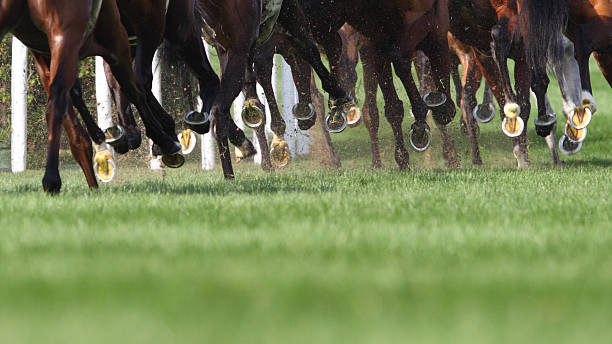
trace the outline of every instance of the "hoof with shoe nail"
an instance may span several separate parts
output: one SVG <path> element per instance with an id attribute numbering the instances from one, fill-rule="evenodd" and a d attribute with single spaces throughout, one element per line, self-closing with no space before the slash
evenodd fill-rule
<path id="1" fill-rule="evenodd" d="M 259 101 L 255 99 L 250 99 L 245 101 L 242 112 L 242 118 L 246 126 L 250 128 L 258 128 L 264 121 L 265 115 L 264 111 L 259 105 Z"/>
<path id="2" fill-rule="evenodd" d="M 210 119 L 208 113 L 203 113 L 195 111 L 191 111 L 184 115 L 183 120 L 186 125 L 192 130 L 199 134 L 205 134 L 209 132 L 210 128 Z"/>
<path id="3" fill-rule="evenodd" d="M 183 155 L 187 155 L 191 153 L 194 149 L 196 145 L 197 141 L 197 137 L 194 132 L 190 129 L 186 129 L 181 132 L 177 135 L 178 140 L 181 145 L 181 151 Z"/>
<path id="4" fill-rule="evenodd" d="M 112 148 L 107 145 L 103 144 L 96 147 L 96 153 L 93 160 L 93 167 L 95 175 L 101 182 L 106 183 L 112 181 L 115 176 L 116 172 L 116 165 Z"/>

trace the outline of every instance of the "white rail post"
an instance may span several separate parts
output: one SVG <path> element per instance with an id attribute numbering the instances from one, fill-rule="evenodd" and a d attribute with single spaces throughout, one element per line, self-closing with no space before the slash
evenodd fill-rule
<path id="1" fill-rule="evenodd" d="M 207 171 L 214 169 L 215 165 L 215 151 L 214 140 L 211 130 L 206 134 L 200 135 L 201 141 L 201 153 L 202 157 L 201 161 L 202 169 Z M 211 51 L 212 47 L 207 43 L 203 42 L 206 50 L 206 54 L 210 63 L 211 60 Z M 201 112 L 202 110 L 202 100 L 198 97 L 198 107 Z"/>
<path id="2" fill-rule="evenodd" d="M 271 126 L 270 110 L 269 103 L 266 97 L 262 86 L 257 82 L 256 89 L 257 95 L 261 102 L 264 107 L 265 117 L 266 115 L 266 120 L 265 131 L 267 139 L 269 140 L 269 135 L 271 132 Z M 258 140 L 257 134 L 255 130 L 253 130 L 253 143 L 258 153 L 254 157 L 254 164 L 262 164 L 262 155 L 260 149 L 259 138 Z"/>
<path id="3" fill-rule="evenodd" d="M 152 64 L 153 75 L 152 86 L 152 92 L 160 104 L 163 105 L 163 102 L 161 88 L 161 62 L 158 49 L 155 54 Z M 152 151 L 153 141 L 149 139 L 149 153 L 151 157 L 150 164 L 150 169 L 161 169 L 162 167 L 161 159 L 159 159 L 153 155 Z"/>
<path id="4" fill-rule="evenodd" d="M 112 108 L 110 91 L 106 77 L 103 58 L 99 56 L 95 58 L 95 71 L 96 93 L 96 103 L 98 119 L 98 124 L 101 130 L 105 130 L 113 125 L 111 110 Z"/>
<path id="5" fill-rule="evenodd" d="M 292 156 L 295 156 L 298 152 L 298 135 L 299 129 L 297 126 L 297 122 L 293 114 L 292 109 L 296 103 L 297 95 L 297 91 L 295 87 L 290 67 L 280 55 L 280 63 L 281 83 L 275 82 L 275 93 L 281 95 L 280 99 L 281 103 L 281 113 L 286 124 L 286 130 L 285 139 L 290 149 Z"/>
<path id="6" fill-rule="evenodd" d="M 17 38 L 13 37 L 12 44 L 11 90 L 11 164 L 11 169 L 13 173 L 23 172 L 26 168 L 27 126 L 27 47 L 20 42 Z"/>

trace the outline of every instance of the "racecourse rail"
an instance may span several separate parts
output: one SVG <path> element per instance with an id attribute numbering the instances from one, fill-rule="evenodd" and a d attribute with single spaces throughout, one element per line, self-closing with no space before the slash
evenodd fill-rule
<path id="1" fill-rule="evenodd" d="M 16 173 L 25 171 L 27 167 L 27 78 L 28 48 L 13 36 L 12 45 L 11 94 L 11 172 Z M 289 146 L 292 155 L 309 153 L 309 148 L 311 140 L 307 134 L 300 131 L 291 109 L 298 101 L 298 95 L 293 80 L 290 67 L 280 56 L 274 60 L 272 79 L 275 93 L 281 105 L 280 111 L 288 126 L 285 138 Z M 98 118 L 98 124 L 103 131 L 113 125 L 111 96 L 104 72 L 103 59 L 97 56 L 95 60 L 96 96 L 96 103 Z M 210 132 L 204 135 L 200 135 L 201 149 L 201 167 L 205 170 L 212 170 L 215 166 L 215 153 L 214 140 Z M 158 100 L 162 104 L 160 57 L 156 54 L 153 63 L 153 93 Z M 238 126 L 244 131 L 245 127 L 240 115 L 244 100 L 242 92 L 232 105 L 235 120 Z M 266 109 L 267 120 L 266 133 L 271 136 L 268 103 L 262 88 L 258 83 L 257 88 L 259 97 Z M 258 151 L 254 159 L 254 164 L 261 164 L 261 155 L 257 138 L 253 131 L 253 142 Z M 151 156 L 150 167 L 154 169 L 160 167 L 161 161 L 156 157 Z M 212 47 L 205 42 L 207 56 L 210 61 Z M 201 109 L 201 101 L 198 97 L 198 105 Z"/>

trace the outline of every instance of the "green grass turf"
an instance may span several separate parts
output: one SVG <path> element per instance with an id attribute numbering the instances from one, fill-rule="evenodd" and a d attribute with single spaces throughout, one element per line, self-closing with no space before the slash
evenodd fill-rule
<path id="1" fill-rule="evenodd" d="M 394 168 L 389 126 L 380 120 L 386 170 L 369 171 L 369 148 L 363 127 L 333 137 L 345 167 L 338 171 L 323 171 L 306 159 L 297 160 L 290 168 L 275 174 L 264 174 L 251 165 L 240 164 L 236 181 L 222 181 L 220 171 L 202 172 L 193 160 L 181 170 L 167 171 L 165 178 L 142 167 L 122 168 L 116 181 L 89 192 L 80 171 L 62 171 L 64 193 L 54 198 L 41 193 L 42 171 L 0 175 L 0 343 L 153 343 L 157 342 L 204 343 L 516 343 L 520 342 L 587 343 L 608 342 L 612 336 L 612 168 L 612 128 L 610 90 L 597 70 L 592 70 L 600 109 L 589 128 L 589 136 L 581 154 L 565 158 L 565 168 L 550 169 L 547 151 L 541 139 L 531 135 L 532 170 L 515 171 L 509 140 L 501 136 L 498 120 L 482 127 L 484 168 L 471 168 L 466 144 L 455 124 L 452 130 L 463 158 L 463 168 L 457 171 L 445 170 L 436 141 L 429 156 L 412 152 L 413 172 L 397 172 Z M 559 107 L 558 91 L 552 87 L 553 101 Z"/>

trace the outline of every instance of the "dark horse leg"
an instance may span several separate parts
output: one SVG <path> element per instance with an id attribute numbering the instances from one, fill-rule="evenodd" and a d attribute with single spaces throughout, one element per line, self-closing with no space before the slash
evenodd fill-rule
<path id="1" fill-rule="evenodd" d="M 136 123 L 130 102 L 122 91 L 120 85 L 113 75 L 110 67 L 108 63 L 104 63 L 104 68 L 107 82 L 111 92 L 111 96 L 116 106 L 119 123 L 124 127 L 129 149 L 134 150 L 140 147 L 142 140 L 141 133 Z M 118 151 L 118 153 L 122 154 L 127 152 Z"/>
<path id="2" fill-rule="evenodd" d="M 253 63 L 249 62 L 246 67 L 245 74 L 245 81 L 243 87 L 243 92 L 245 96 L 245 111 L 249 111 L 247 107 L 254 106 L 263 111 L 262 122 L 254 129 L 259 143 L 261 156 L 262 158 L 261 165 L 263 170 L 268 171 L 272 170 L 272 166 L 270 160 L 270 153 L 266 133 L 266 121 L 265 108 L 259 99 L 257 92 L 257 76 L 254 70 Z M 273 94 L 271 98 L 274 98 Z"/>
<path id="3" fill-rule="evenodd" d="M 93 141 L 97 144 L 102 144 L 105 140 L 104 134 L 97 124 L 86 105 L 82 97 L 82 87 L 79 79 L 77 77 L 77 80 L 72 88 L 70 92 L 72 103 L 79 112 L 82 118 L 85 123 L 88 133 Z"/>
<path id="4" fill-rule="evenodd" d="M 385 116 L 390 124 L 392 129 L 395 141 L 394 156 L 400 170 L 406 170 L 409 166 L 409 153 L 405 146 L 402 126 L 404 115 L 403 103 L 399 98 L 394 88 L 391 61 L 383 54 L 378 54 L 371 41 L 366 40 L 362 49 L 364 65 L 374 66 L 377 85 L 380 86 L 385 103 Z M 374 97 L 373 102 L 370 106 L 376 107 L 376 101 Z M 369 72 L 373 71 L 367 66 Z M 364 73 L 366 72 L 366 68 L 364 68 Z"/>
<path id="5" fill-rule="evenodd" d="M 289 32 L 288 38 L 294 43 L 301 55 L 313 68 L 315 72 L 321 79 L 323 89 L 330 95 L 330 101 L 332 107 L 339 106 L 343 106 L 348 103 L 354 102 L 341 87 L 338 82 L 325 67 L 322 62 L 319 51 L 316 46 L 310 27 L 309 23 L 302 9 L 297 2 L 297 0 L 284 0 L 281 11 L 279 15 L 278 22 L 283 28 Z"/>

